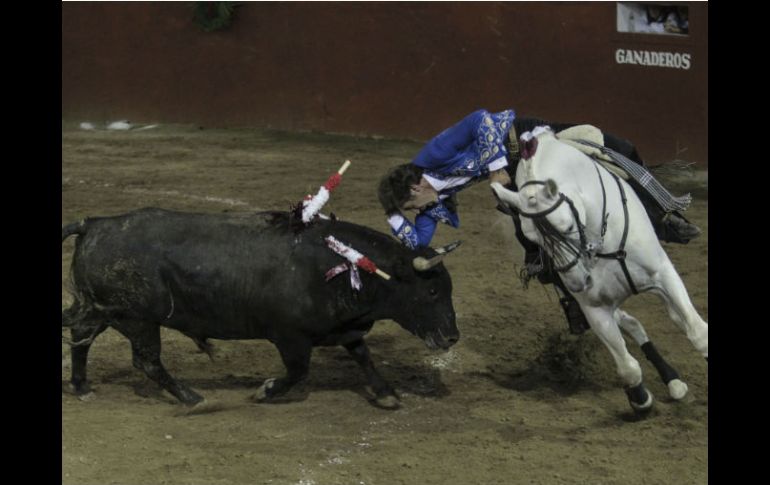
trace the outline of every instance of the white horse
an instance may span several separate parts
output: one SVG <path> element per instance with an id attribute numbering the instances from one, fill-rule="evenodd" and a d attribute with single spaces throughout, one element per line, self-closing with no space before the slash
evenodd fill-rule
<path id="1" fill-rule="evenodd" d="M 626 182 L 571 145 L 562 142 L 548 129 L 538 128 L 521 140 L 527 147 L 518 166 L 515 179 L 519 192 L 509 191 L 497 182 L 491 186 L 499 199 L 520 214 L 524 235 L 546 251 L 565 285 L 578 302 L 591 327 L 611 353 L 633 409 L 637 412 L 650 411 L 654 396 L 644 387 L 640 364 L 627 350 L 621 329 L 630 335 L 657 369 L 673 399 L 682 399 L 688 390 L 675 371 L 660 357 L 639 321 L 618 307 L 633 293 L 650 291 L 661 297 L 671 318 L 685 333 L 693 346 L 708 360 L 708 325 L 697 313 L 681 279 L 659 242 L 644 208 L 634 191 Z M 534 134 L 528 143 L 524 140 Z"/>

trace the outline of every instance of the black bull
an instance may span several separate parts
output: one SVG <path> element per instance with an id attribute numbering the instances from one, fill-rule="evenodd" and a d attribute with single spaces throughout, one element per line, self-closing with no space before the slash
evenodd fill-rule
<path id="1" fill-rule="evenodd" d="M 176 329 L 194 340 L 203 349 L 207 347 L 206 339 L 267 339 L 277 347 L 287 370 L 285 377 L 266 380 L 254 396 L 258 401 L 281 395 L 307 375 L 312 347 L 342 345 L 364 370 L 378 404 L 389 407 L 398 405 L 393 388 L 376 372 L 363 337 L 378 319 L 391 319 L 422 339 L 429 348 L 448 348 L 459 339 L 451 297 L 451 278 L 442 263 L 418 272 L 412 263 L 416 256 L 435 257 L 431 248 L 415 254 L 387 235 L 365 227 L 341 221 L 317 221 L 305 229 L 286 212 L 271 212 L 240 214 L 195 214 L 144 208 L 124 215 L 88 219 L 62 227 L 62 240 L 78 233 L 71 269 L 74 304 L 62 313 L 62 326 L 71 328 L 72 348 L 72 389 L 79 394 L 89 392 L 86 376 L 87 353 L 96 335 L 111 326 L 131 341 L 133 365 L 188 406 L 204 399 L 168 373 L 161 362 L 160 326 Z M 393 277 L 388 281 L 360 270 L 363 287 L 358 291 L 352 289 L 348 272 L 325 281 L 325 271 L 346 261 L 327 247 L 324 239 L 328 234 L 355 248 Z"/>

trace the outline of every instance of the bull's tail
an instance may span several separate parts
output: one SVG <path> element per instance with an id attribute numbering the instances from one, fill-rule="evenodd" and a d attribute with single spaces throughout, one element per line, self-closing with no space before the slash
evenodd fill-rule
<path id="1" fill-rule="evenodd" d="M 85 219 L 74 223 L 72 223 L 62 227 L 62 243 L 65 239 L 74 234 L 83 235 L 86 233 L 87 224 Z"/>

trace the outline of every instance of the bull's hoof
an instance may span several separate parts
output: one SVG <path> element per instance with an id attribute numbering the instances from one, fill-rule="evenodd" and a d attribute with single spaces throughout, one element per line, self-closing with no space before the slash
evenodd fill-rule
<path id="1" fill-rule="evenodd" d="M 275 378 L 270 378 L 264 381 L 264 382 L 250 398 L 254 402 L 260 403 L 268 400 L 271 396 L 269 392 L 273 387 L 276 380 Z"/>
<path id="2" fill-rule="evenodd" d="M 688 385 L 679 379 L 672 379 L 667 385 L 669 392 L 670 397 L 676 400 L 680 400 L 684 398 L 687 394 L 688 390 Z"/>
<path id="3" fill-rule="evenodd" d="M 66 385 L 66 391 L 78 397 L 83 395 L 92 394 L 92 390 L 89 384 L 84 382 L 84 383 L 77 385 L 70 383 Z"/>
<path id="4" fill-rule="evenodd" d="M 207 355 L 211 362 L 215 362 L 216 349 L 213 344 L 207 342 L 204 343 L 199 343 L 197 353 L 202 353 Z"/>
<path id="5" fill-rule="evenodd" d="M 89 402 L 96 399 L 96 396 L 94 392 L 89 392 L 82 394 L 77 395 L 77 399 L 83 402 Z"/>
<path id="6" fill-rule="evenodd" d="M 184 405 L 178 409 L 175 414 L 177 416 L 186 416 L 210 413 L 222 410 L 224 407 L 221 403 L 214 401 L 209 401 L 204 399 L 191 406 Z"/>
<path id="7" fill-rule="evenodd" d="M 389 410 L 394 410 L 400 408 L 400 402 L 396 396 L 392 395 L 385 395 L 387 396 L 376 397 L 372 402 L 378 407 Z"/>

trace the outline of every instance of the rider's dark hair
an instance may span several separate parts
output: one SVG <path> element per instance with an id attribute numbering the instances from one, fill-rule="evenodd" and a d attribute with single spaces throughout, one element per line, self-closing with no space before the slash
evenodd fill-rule
<path id="1" fill-rule="evenodd" d="M 387 174 L 381 178 L 378 189 L 378 197 L 383 208 L 388 215 L 399 211 L 404 204 L 411 198 L 410 187 L 419 182 L 424 169 L 410 163 L 393 167 Z"/>

